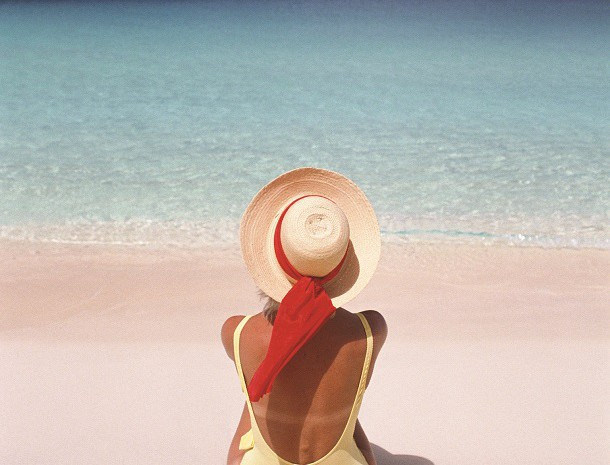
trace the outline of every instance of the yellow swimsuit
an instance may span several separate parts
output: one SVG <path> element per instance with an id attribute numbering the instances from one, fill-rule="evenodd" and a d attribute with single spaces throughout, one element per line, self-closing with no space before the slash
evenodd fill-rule
<path id="1" fill-rule="evenodd" d="M 325 456 L 307 465 L 368 465 L 366 460 L 357 446 L 353 437 L 359 411 L 366 386 L 366 382 L 372 355 L 373 345 L 372 333 L 367 320 L 362 314 L 357 313 L 364 327 L 367 339 L 367 346 L 365 359 L 355 400 L 347 423 L 341 436 L 335 445 Z M 246 394 L 246 399 L 251 421 L 252 429 L 242 436 L 239 449 L 247 451 L 241 460 L 241 465 L 296 465 L 281 458 L 272 450 L 263 437 L 258 428 L 251 403 L 248 398 L 246 384 L 240 361 L 239 348 L 240 335 L 244 326 L 251 316 L 247 316 L 241 321 L 234 333 L 234 349 L 235 361 L 243 392 Z"/>

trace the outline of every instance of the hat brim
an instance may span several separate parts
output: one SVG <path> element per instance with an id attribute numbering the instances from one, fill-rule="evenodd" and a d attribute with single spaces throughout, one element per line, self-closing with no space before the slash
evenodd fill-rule
<path id="1" fill-rule="evenodd" d="M 273 243 L 274 231 L 281 212 L 294 200 L 305 195 L 321 195 L 334 201 L 343 211 L 347 217 L 350 229 L 350 239 L 346 259 L 337 276 L 324 286 L 335 307 L 340 307 L 356 296 L 366 285 L 373 275 L 379 260 L 381 248 L 380 231 L 374 210 L 363 192 L 349 179 L 335 172 L 316 168 L 300 168 L 283 174 L 270 182 L 257 193 L 247 208 L 242 218 L 240 228 L 240 239 L 242 254 L 248 270 L 258 287 L 266 294 L 278 302 L 282 300 L 291 287 L 293 282 L 282 270 L 276 259 Z"/>

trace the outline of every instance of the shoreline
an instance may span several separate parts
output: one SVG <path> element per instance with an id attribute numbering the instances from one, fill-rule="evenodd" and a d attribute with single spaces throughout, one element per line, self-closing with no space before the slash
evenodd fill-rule
<path id="1" fill-rule="evenodd" d="M 159 250 L 195 250 L 215 248 L 223 249 L 236 247 L 239 240 L 238 224 L 228 220 L 223 220 L 221 229 L 217 230 L 204 223 L 187 223 L 182 225 L 144 222 L 118 223 L 99 224 L 100 230 L 91 229 L 92 224 L 40 225 L 31 227 L 41 229 L 36 233 L 26 229 L 32 225 L 22 227 L 0 226 L 0 244 L 13 243 L 23 243 L 65 246 L 115 247 L 129 247 Z M 399 231 L 381 229 L 382 242 L 402 247 L 418 244 L 462 245 L 536 248 L 553 249 L 600 250 L 610 251 L 610 240 L 606 237 L 590 237 L 585 234 L 580 237 L 567 237 L 563 235 L 535 234 L 508 232 L 486 232 L 480 229 L 471 230 L 445 229 L 430 227 Z"/>
<path id="2" fill-rule="evenodd" d="M 215 336 L 207 321 L 217 326 L 230 314 L 255 313 L 263 306 L 256 289 L 245 268 L 237 246 L 193 249 L 143 247 L 139 246 L 54 244 L 3 240 L 0 244 L 0 328 L 0 338 L 47 337 L 109 339 L 152 338 L 186 340 Z M 415 243 L 403 245 L 384 242 L 379 266 L 373 279 L 361 294 L 346 306 L 352 312 L 373 307 L 384 313 L 400 338 L 432 339 L 507 338 L 577 338 L 610 339 L 610 314 L 605 306 L 610 299 L 610 251 L 595 249 L 555 249 L 490 245 Z M 107 329 L 109 322 L 116 328 L 115 332 Z"/>

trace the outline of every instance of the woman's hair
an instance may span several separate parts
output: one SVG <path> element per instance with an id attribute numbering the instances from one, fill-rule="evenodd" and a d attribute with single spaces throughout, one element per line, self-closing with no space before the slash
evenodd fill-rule
<path id="1" fill-rule="evenodd" d="M 259 289 L 259 295 L 261 299 L 266 299 L 264 306 L 262 311 L 264 316 L 271 325 L 273 325 L 275 320 L 276 315 L 280 304 L 265 293 Z"/>

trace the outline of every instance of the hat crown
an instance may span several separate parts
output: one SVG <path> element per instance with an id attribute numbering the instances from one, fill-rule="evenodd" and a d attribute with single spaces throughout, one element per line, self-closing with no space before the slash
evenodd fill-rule
<path id="1" fill-rule="evenodd" d="M 295 280 L 290 277 L 278 260 L 276 242 L 280 243 L 287 261 L 291 261 L 291 267 L 300 269 L 302 275 L 317 276 L 326 275 L 343 259 L 343 263 L 336 277 L 323 285 L 334 306 L 340 307 L 355 297 L 371 279 L 377 265 L 381 250 L 380 231 L 373 208 L 361 189 L 349 179 L 338 173 L 318 168 L 304 167 L 284 173 L 266 184 L 253 198 L 243 215 L 240 227 L 240 242 L 245 263 L 254 281 L 263 292 L 278 302 L 282 300 L 294 285 Z M 282 213 L 286 213 L 293 208 L 286 208 L 295 200 L 300 198 L 305 206 L 306 199 L 313 195 L 331 199 L 346 217 L 343 243 L 334 259 L 329 259 L 326 267 L 312 270 L 302 264 L 298 257 L 304 257 L 306 262 L 310 262 L 302 247 L 294 247 L 290 245 L 291 234 L 286 234 L 283 223 L 278 229 L 278 222 Z M 327 216 L 310 218 L 309 231 L 321 236 L 332 237 L 324 220 Z"/>
<path id="2" fill-rule="evenodd" d="M 308 196 L 294 202 L 287 210 L 282 221 L 280 236 L 282 247 L 287 258 L 293 267 L 301 274 L 305 276 L 323 277 L 332 271 L 342 260 L 346 252 L 349 242 L 349 224 L 346 215 L 333 201 L 321 196 Z"/>

